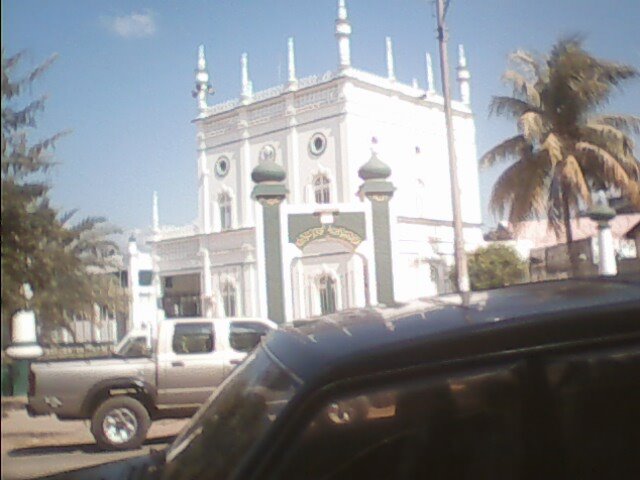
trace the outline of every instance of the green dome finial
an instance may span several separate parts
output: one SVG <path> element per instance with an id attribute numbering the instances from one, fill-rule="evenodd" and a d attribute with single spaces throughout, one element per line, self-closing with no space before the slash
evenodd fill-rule
<path id="1" fill-rule="evenodd" d="M 391 174 L 391 170 L 389 166 L 378 158 L 376 153 L 372 152 L 371 158 L 358 170 L 358 174 L 361 179 L 365 181 L 368 180 L 386 180 Z"/>
<path id="2" fill-rule="evenodd" d="M 286 177 L 286 172 L 280 165 L 273 161 L 262 161 L 253 170 L 251 174 L 252 180 L 257 184 L 268 182 L 283 182 Z"/>

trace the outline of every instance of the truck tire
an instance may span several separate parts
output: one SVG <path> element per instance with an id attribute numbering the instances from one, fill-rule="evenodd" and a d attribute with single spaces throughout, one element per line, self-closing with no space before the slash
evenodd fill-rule
<path id="1" fill-rule="evenodd" d="M 127 450 L 139 448 L 144 441 L 151 422 L 149 414 L 144 405 L 134 398 L 127 396 L 115 396 L 107 399 L 98 406 L 91 419 L 91 432 L 101 450 Z"/>

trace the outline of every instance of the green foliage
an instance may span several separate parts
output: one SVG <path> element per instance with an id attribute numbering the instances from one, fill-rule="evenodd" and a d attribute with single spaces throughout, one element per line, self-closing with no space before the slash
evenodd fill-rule
<path id="1" fill-rule="evenodd" d="M 503 245 L 495 244 L 491 244 L 486 247 L 481 247 L 468 256 L 468 268 L 471 290 L 482 290 L 507 286 L 524 281 L 526 277 L 527 265 L 513 248 Z M 455 280 L 455 267 L 451 270 L 452 281 Z"/>
<path id="2" fill-rule="evenodd" d="M 601 111 L 612 95 L 625 82 L 640 76 L 640 72 L 634 67 L 596 58 L 584 50 L 579 39 L 569 38 L 557 42 L 548 56 L 538 56 L 522 51 L 515 52 L 510 58 L 515 68 L 504 73 L 503 79 L 512 89 L 512 96 L 494 96 L 491 105 L 491 113 L 515 120 L 519 133 L 486 152 L 480 162 L 486 167 L 505 160 L 513 161 L 494 184 L 490 204 L 493 211 L 501 217 L 508 212 L 508 219 L 517 229 L 518 223 L 533 218 L 546 218 L 558 236 L 564 228 L 567 242 L 572 242 L 570 219 L 573 214 L 590 206 L 592 193 L 598 190 L 620 191 L 632 204 L 640 207 L 640 169 L 638 160 L 634 155 L 634 144 L 630 136 L 640 134 L 640 117 L 629 115 L 604 115 Z"/>
<path id="3" fill-rule="evenodd" d="M 2 322 L 4 328 L 17 310 L 27 307 L 20 287 L 27 282 L 35 293 L 29 307 L 35 310 L 40 326 L 45 333 L 58 326 L 66 326 L 74 316 L 90 319 L 94 318 L 94 304 L 122 310 L 125 302 L 116 277 L 107 273 L 117 267 L 114 263 L 118 249 L 108 236 L 118 231 L 107 224 L 103 218 L 87 218 L 74 225 L 69 224 L 74 212 L 62 215 L 49 204 L 47 174 L 54 165 L 51 154 L 53 148 L 64 132 L 30 144 L 29 135 L 35 130 L 37 114 L 44 108 L 45 98 L 41 97 L 33 101 L 21 102 L 24 90 L 46 71 L 54 58 L 47 61 L 19 80 L 12 77 L 20 61 L 21 53 L 7 59 L 2 49 L 2 149 L 1 166 L 2 180 L 0 233 L 1 239 Z"/>

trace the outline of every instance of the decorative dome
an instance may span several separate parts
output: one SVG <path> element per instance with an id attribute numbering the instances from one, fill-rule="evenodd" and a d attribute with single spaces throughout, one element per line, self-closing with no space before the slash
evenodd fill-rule
<path id="1" fill-rule="evenodd" d="M 358 171 L 359 177 L 363 180 L 386 180 L 391 174 L 391 170 L 389 166 L 378 158 L 374 151 L 370 160 L 363 165 Z"/>
<path id="2" fill-rule="evenodd" d="M 286 176 L 285 170 L 278 164 L 272 161 L 260 162 L 252 171 L 251 176 L 253 181 L 258 184 L 268 182 L 281 182 L 285 180 Z"/>

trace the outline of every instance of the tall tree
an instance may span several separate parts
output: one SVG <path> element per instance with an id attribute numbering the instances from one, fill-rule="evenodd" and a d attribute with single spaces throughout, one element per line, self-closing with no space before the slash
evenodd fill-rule
<path id="1" fill-rule="evenodd" d="M 44 109 L 45 97 L 31 101 L 23 100 L 25 90 L 46 71 L 53 61 L 53 57 L 21 78 L 15 79 L 15 72 L 21 60 L 21 53 L 7 58 L 2 48 L 2 110 L 1 169 L 2 179 L 0 231 L 1 241 L 1 291 L 2 323 L 9 322 L 14 313 L 25 306 L 20 287 L 25 283 L 31 284 L 34 294 L 31 305 L 45 331 L 58 326 L 66 326 L 71 318 L 78 315 L 92 319 L 95 305 L 121 307 L 123 292 L 116 288 L 117 282 L 114 276 L 105 274 L 115 268 L 113 261 L 116 257 L 117 247 L 108 236 L 116 231 L 101 218 L 88 218 L 73 225 L 69 224 L 73 213 L 60 216 L 50 204 L 48 196 L 50 187 L 47 174 L 53 166 L 52 150 L 64 132 L 34 143 L 29 142 L 29 136 L 36 128 L 36 116 Z"/>
<path id="2" fill-rule="evenodd" d="M 502 78 L 512 87 L 512 96 L 494 96 L 491 103 L 491 113 L 515 120 L 519 133 L 489 150 L 481 159 L 481 165 L 486 167 L 505 160 L 512 162 L 495 182 L 490 201 L 490 208 L 501 217 L 508 211 L 508 218 L 513 224 L 533 218 L 546 218 L 558 237 L 563 231 L 568 244 L 572 242 L 571 217 L 591 204 L 593 191 L 602 190 L 620 193 L 633 204 L 640 207 L 640 169 L 631 136 L 640 134 L 640 117 L 631 115 L 612 115 L 602 113 L 612 94 L 626 81 L 639 76 L 639 71 L 634 67 L 596 58 L 583 49 L 581 39 L 569 38 L 558 41 L 548 56 L 539 56 L 519 50 L 509 56 L 514 68 L 506 71 Z"/>

